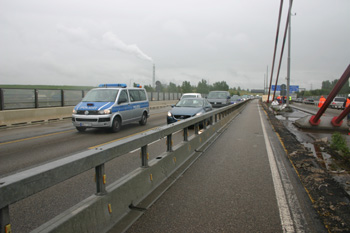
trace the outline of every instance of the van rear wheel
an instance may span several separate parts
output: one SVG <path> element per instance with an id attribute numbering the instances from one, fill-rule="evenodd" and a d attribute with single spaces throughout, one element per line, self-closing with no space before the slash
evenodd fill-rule
<path id="1" fill-rule="evenodd" d="M 115 117 L 112 124 L 111 131 L 115 133 L 119 131 L 120 131 L 121 127 L 121 119 L 119 117 Z"/>
<path id="2" fill-rule="evenodd" d="M 148 113 L 144 112 L 140 121 L 139 122 L 140 125 L 146 125 L 147 121 L 147 114 Z"/>

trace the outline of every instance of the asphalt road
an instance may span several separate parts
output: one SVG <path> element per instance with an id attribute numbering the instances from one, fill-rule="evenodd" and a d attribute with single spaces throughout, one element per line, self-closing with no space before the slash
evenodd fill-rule
<path id="1" fill-rule="evenodd" d="M 0 177 L 44 163 L 71 155 L 81 151 L 92 149 L 99 145 L 113 141 L 166 124 L 166 115 L 169 108 L 160 108 L 152 111 L 147 123 L 145 126 L 141 126 L 137 123 L 124 126 L 120 132 L 116 133 L 111 133 L 102 129 L 90 129 L 83 133 L 79 133 L 72 125 L 71 121 L 69 120 L 19 127 L 14 127 L 0 130 Z M 59 184 L 10 206 L 10 215 L 12 231 L 24 233 L 29 232 L 60 213 L 81 201 L 94 194 L 96 190 L 94 179 L 94 170 L 90 170 L 80 175 Z M 117 158 L 107 163 L 105 168 L 107 177 L 107 185 L 127 174 L 141 165 L 140 156 L 140 151 L 133 151 L 126 155 Z M 156 157 L 166 149 L 165 139 L 161 139 L 153 144 L 149 145 L 148 150 L 151 159 Z M 180 132 L 172 137 L 175 144 L 183 139 Z"/>
<path id="2" fill-rule="evenodd" d="M 76 130 L 73 126 L 70 119 L 54 122 L 37 124 L 20 127 L 16 127 L 0 129 L 0 177 L 13 173 L 23 169 L 73 154 L 119 138 L 123 138 L 158 126 L 166 124 L 166 114 L 170 107 L 152 110 L 146 126 L 141 126 L 137 123 L 124 126 L 120 132 L 116 133 L 111 133 L 104 129 L 89 129 L 85 132 L 81 133 Z"/>

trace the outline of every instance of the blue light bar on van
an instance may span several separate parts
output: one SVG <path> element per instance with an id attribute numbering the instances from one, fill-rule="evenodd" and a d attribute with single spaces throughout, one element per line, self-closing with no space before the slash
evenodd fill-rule
<path id="1" fill-rule="evenodd" d="M 110 87 L 120 87 L 125 88 L 128 86 L 125 84 L 101 84 L 97 87 L 107 87 L 105 88 Z"/>

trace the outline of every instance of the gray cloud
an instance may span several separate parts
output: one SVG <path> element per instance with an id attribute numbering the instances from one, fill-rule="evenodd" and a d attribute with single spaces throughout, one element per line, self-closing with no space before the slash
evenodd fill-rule
<path id="1" fill-rule="evenodd" d="M 26 1 L 20 0 L 7 0 L 0 3 L 0 63 L 1 84 L 96 85 L 100 82 L 115 82 L 120 80 L 127 83 L 136 82 L 147 85 L 152 83 L 152 62 L 156 63 L 156 77 L 163 83 L 173 82 L 179 85 L 184 81 L 189 81 L 195 86 L 202 78 L 212 83 L 225 80 L 231 87 L 252 88 L 262 88 L 267 65 L 270 73 L 279 5 L 279 1 L 263 1 L 257 0 L 243 1 L 220 0 L 215 2 L 194 0 L 189 1 L 181 0 L 174 2 L 155 0 L 107 1 L 103 2 L 74 0 L 47 1 L 37 0 Z M 294 1 L 293 12 L 298 14 L 292 17 L 292 57 L 291 84 L 307 88 L 320 88 L 322 81 L 339 78 L 350 62 L 350 33 L 348 29 L 350 0 L 310 0 L 308 1 Z M 280 82 L 285 82 L 286 70 L 286 50 L 280 75 Z M 284 12 L 281 31 L 283 33 L 288 1 L 284 1 Z M 282 41 L 280 36 L 279 50 Z"/>

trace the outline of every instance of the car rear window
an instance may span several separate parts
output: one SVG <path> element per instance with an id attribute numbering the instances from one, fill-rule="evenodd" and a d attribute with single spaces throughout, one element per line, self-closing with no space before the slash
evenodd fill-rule
<path id="1" fill-rule="evenodd" d="M 339 102 L 344 102 L 345 100 L 345 98 L 335 98 L 334 101 Z"/>

